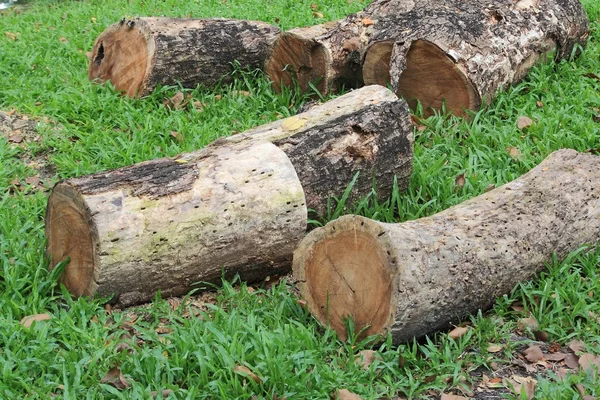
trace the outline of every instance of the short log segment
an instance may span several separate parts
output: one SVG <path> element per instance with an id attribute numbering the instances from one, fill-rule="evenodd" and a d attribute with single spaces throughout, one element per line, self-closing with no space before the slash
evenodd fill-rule
<path id="1" fill-rule="evenodd" d="M 223 79 L 228 81 L 235 60 L 243 69 L 257 69 L 263 67 L 268 49 L 279 33 L 279 28 L 262 22 L 230 19 L 180 19 L 160 17 L 145 17 L 123 20 L 110 26 L 97 38 L 92 51 L 88 73 L 90 80 L 105 82 L 110 80 L 116 88 L 131 97 L 148 95 L 159 85 L 174 85 L 178 83 L 187 88 L 194 88 L 198 85 L 213 86 Z"/>
<path id="2" fill-rule="evenodd" d="M 365 328 L 364 335 L 391 333 L 394 343 L 401 343 L 445 327 L 470 313 L 490 307 L 498 296 L 510 292 L 517 283 L 530 279 L 552 261 L 554 252 L 560 260 L 583 244 L 595 244 L 600 238 L 600 158 L 570 150 L 561 150 L 553 153 L 536 168 L 510 183 L 432 216 L 397 224 L 382 223 L 357 216 L 345 216 L 311 232 L 301 243 L 294 254 L 293 270 L 301 292 L 312 314 L 324 324 L 329 324 L 342 338 L 346 337 L 344 318 L 352 317 L 357 332 Z"/>
<path id="3" fill-rule="evenodd" d="M 398 176 L 399 188 L 405 189 L 412 166 L 412 129 L 406 104 L 384 87 L 372 86 L 355 91 L 302 114 L 270 124 L 218 141 L 204 149 L 175 158 L 154 160 L 119 169 L 62 181 L 55 186 L 48 201 L 46 220 L 47 249 L 51 268 L 68 257 L 70 261 L 60 281 L 75 295 L 113 295 L 115 301 L 125 306 L 151 300 L 158 289 L 166 296 L 186 294 L 198 282 L 219 282 L 224 269 L 227 278 L 236 273 L 249 282 L 289 271 L 292 252 L 306 231 L 308 208 L 324 209 L 329 194 L 341 195 L 357 171 L 361 176 L 354 188 L 355 197 L 368 195 L 374 177 L 383 193 L 390 193 L 394 175 Z"/>
<path id="4" fill-rule="evenodd" d="M 446 110 L 460 116 L 465 116 L 464 110 L 476 110 L 494 98 L 499 89 L 518 82 L 537 62 L 556 49 L 556 60 L 570 57 L 576 45 L 585 45 L 589 32 L 589 23 L 579 0 L 519 0 L 466 1 L 456 0 L 427 0 L 418 2 L 411 0 L 376 0 L 362 11 L 339 21 L 323 33 L 318 29 L 310 28 L 309 33 L 298 38 L 294 31 L 282 33 L 275 43 L 266 62 L 265 69 L 275 83 L 287 84 L 295 76 L 300 88 L 306 90 L 311 82 L 323 93 L 345 86 L 355 87 L 364 84 L 391 85 L 397 94 L 407 99 L 412 109 L 416 108 L 417 100 L 421 103 L 427 116 L 441 109 L 444 102 Z"/>

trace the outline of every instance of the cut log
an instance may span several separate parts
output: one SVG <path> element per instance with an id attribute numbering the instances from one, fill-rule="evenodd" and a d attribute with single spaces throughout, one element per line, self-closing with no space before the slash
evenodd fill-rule
<path id="1" fill-rule="evenodd" d="M 186 88 L 194 88 L 200 84 L 210 87 L 222 80 L 229 81 L 235 60 L 244 69 L 257 69 L 263 67 L 268 49 L 279 33 L 279 28 L 262 22 L 230 19 L 180 19 L 160 17 L 144 17 L 121 21 L 108 27 L 97 39 L 92 50 L 88 72 L 89 79 L 95 81 L 111 81 L 115 88 L 131 97 L 148 95 L 159 85 L 175 85 L 179 83 Z"/>
<path id="2" fill-rule="evenodd" d="M 554 253 L 560 259 L 585 244 L 594 244 L 600 240 L 600 158 L 570 150 L 561 150 L 553 153 L 536 168 L 510 183 L 432 216 L 397 224 L 382 223 L 358 216 L 345 216 L 311 232 L 301 243 L 294 254 L 293 271 L 301 293 L 311 312 L 321 323 L 332 326 L 342 339 L 346 338 L 345 318 L 352 318 L 356 333 L 364 329 L 362 336 L 391 333 L 394 343 L 400 343 L 430 333 L 481 309 L 489 308 L 497 297 L 510 292 L 518 283 L 532 278 L 553 260 Z"/>
<path id="3" fill-rule="evenodd" d="M 459 0 L 428 0 L 417 2 L 410 0 L 376 0 L 363 10 L 337 22 L 324 32 L 313 29 L 309 35 L 291 40 L 295 32 L 283 32 L 274 44 L 266 63 L 266 71 L 274 82 L 288 84 L 295 77 L 301 89 L 306 89 L 311 81 L 323 93 L 338 89 L 341 85 L 353 87 L 368 84 L 391 85 L 398 95 L 406 98 L 414 111 L 418 100 L 423 107 L 426 116 L 442 108 L 444 103 L 447 111 L 463 117 L 466 110 L 476 110 L 493 99 L 500 88 L 516 83 L 538 62 L 554 51 L 556 60 L 570 57 L 578 45 L 585 45 L 589 32 L 589 23 L 579 0 L 521 0 L 517 2 L 510 0 L 476 0 L 467 2 Z"/>
<path id="4" fill-rule="evenodd" d="M 380 86 L 371 86 L 347 94 L 302 114 L 259 127 L 229 138 L 222 139 L 202 150 L 177 157 L 150 161 L 119 169 L 66 180 L 55 185 L 48 201 L 46 220 L 47 250 L 52 268 L 68 257 L 70 261 L 60 281 L 76 296 L 91 295 L 114 296 L 113 301 L 125 306 L 151 300 L 158 289 L 165 296 L 185 294 L 199 282 L 219 282 L 224 270 L 226 278 L 236 274 L 246 281 L 256 281 L 289 271 L 292 252 L 306 231 L 308 209 L 325 210 L 328 195 L 340 195 L 357 172 L 361 173 L 353 189 L 354 196 L 364 196 L 370 193 L 374 177 L 383 196 L 390 193 L 395 174 L 401 190 L 406 188 L 412 167 L 412 130 L 407 106 L 390 91 Z"/>

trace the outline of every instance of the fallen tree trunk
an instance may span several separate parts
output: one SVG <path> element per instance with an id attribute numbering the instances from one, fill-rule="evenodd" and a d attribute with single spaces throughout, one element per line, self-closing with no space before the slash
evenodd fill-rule
<path id="1" fill-rule="evenodd" d="M 358 216 L 345 216 L 311 232 L 301 243 L 294 254 L 293 271 L 301 293 L 313 315 L 324 324 L 329 324 L 344 339 L 346 335 L 344 319 L 351 316 L 357 332 L 365 328 L 363 335 L 391 333 L 394 343 L 404 342 L 445 327 L 470 313 L 490 307 L 497 297 L 510 292 L 516 284 L 532 278 L 557 256 L 560 260 L 582 245 L 600 241 L 600 176 L 597 172 L 600 167 L 600 158 L 570 150 L 561 150 L 553 153 L 533 170 L 512 182 L 427 218 L 396 224 L 381 223 Z"/>
<path id="2" fill-rule="evenodd" d="M 131 97 L 148 95 L 159 85 L 174 85 L 178 83 L 187 88 L 194 88 L 200 84 L 211 87 L 222 80 L 230 80 L 234 61 L 238 62 L 241 68 L 246 69 L 262 68 L 269 48 L 279 33 L 279 28 L 262 22 L 230 19 L 182 19 L 159 17 L 144 17 L 121 21 L 108 27 L 97 39 L 92 50 L 88 72 L 89 79 L 95 81 L 111 81 L 116 89 L 124 92 Z"/>
<path id="3" fill-rule="evenodd" d="M 185 294 L 199 282 L 219 282 L 224 269 L 227 278 L 238 273 L 243 280 L 256 281 L 289 270 L 292 252 L 306 231 L 308 209 L 325 210 L 328 195 L 340 195 L 357 172 L 361 173 L 353 189 L 353 195 L 363 197 L 370 193 L 374 177 L 382 196 L 390 194 L 395 174 L 401 190 L 406 188 L 412 168 L 412 130 L 407 106 L 388 90 L 377 85 L 352 92 L 302 114 L 259 127 L 229 138 L 222 139 L 202 150 L 178 157 L 154 160 L 119 169 L 66 180 L 56 184 L 48 201 L 46 220 L 47 249 L 51 268 L 68 257 L 70 261 L 60 281 L 75 295 L 113 295 L 115 301 L 123 305 L 135 304 L 152 299 L 158 289 L 166 296 Z"/>
<path id="4" fill-rule="evenodd" d="M 427 116 L 442 108 L 444 101 L 446 110 L 460 116 L 465 115 L 464 109 L 476 110 L 493 99 L 499 89 L 518 82 L 537 62 L 556 49 L 555 59 L 559 60 L 570 57 L 577 45 L 585 45 L 589 32 L 589 23 L 579 0 L 521 0 L 515 3 L 511 0 L 473 1 L 447 0 L 443 1 L 431 0 L 416 2 L 412 0 L 376 0 L 364 10 L 340 21 L 326 32 L 315 37 L 306 36 L 303 40 L 289 41 L 289 33 L 282 33 L 275 43 L 266 62 L 266 70 L 274 82 L 288 82 L 295 71 L 311 71 L 296 77 L 301 88 L 306 88 L 309 80 L 324 93 L 344 85 L 376 84 L 391 85 L 395 92 L 406 99 L 413 110 L 419 100 Z M 277 68 L 285 55 L 288 68 Z M 306 53 L 314 57 L 297 57 Z"/>

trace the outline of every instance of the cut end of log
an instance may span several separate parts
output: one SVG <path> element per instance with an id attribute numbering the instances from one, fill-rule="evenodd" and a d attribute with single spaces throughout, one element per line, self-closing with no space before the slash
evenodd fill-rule
<path id="1" fill-rule="evenodd" d="M 329 224 L 327 229 L 313 231 L 301 244 L 294 254 L 294 275 L 299 281 L 300 292 L 306 301 L 311 312 L 323 325 L 327 325 L 336 331 L 342 340 L 347 340 L 347 321 L 352 320 L 355 334 L 360 332 L 359 338 L 384 333 L 393 321 L 393 295 L 392 262 L 380 243 L 379 237 L 382 233 L 380 226 L 365 218 L 353 216 L 347 216 Z"/>
<path id="2" fill-rule="evenodd" d="M 81 195 L 69 185 L 59 184 L 54 188 L 48 202 L 46 218 L 47 253 L 50 259 L 50 269 L 52 269 L 60 262 L 70 259 L 60 279 L 61 283 L 65 285 L 69 292 L 76 296 L 83 296 L 92 295 L 96 292 L 95 273 L 97 262 L 95 249 L 97 240 L 97 234 L 90 214 Z"/>
<path id="3" fill-rule="evenodd" d="M 271 79 L 273 83 L 273 88 L 279 93 L 282 87 L 294 87 L 295 82 L 298 86 L 302 93 L 309 91 L 311 82 L 321 93 L 326 93 L 328 88 L 327 69 L 329 64 L 328 55 L 324 47 L 316 42 L 312 39 L 306 39 L 290 32 L 281 34 L 274 44 L 265 66 L 265 71 Z"/>
<path id="4" fill-rule="evenodd" d="M 150 45 L 144 32 L 136 26 L 133 20 L 126 22 L 122 21 L 109 27 L 99 36 L 94 45 L 90 59 L 88 74 L 89 80 L 103 82 L 110 81 L 116 89 L 123 92 L 130 97 L 135 97 L 140 93 L 147 71 Z"/>
<path id="5" fill-rule="evenodd" d="M 466 116 L 466 110 L 478 110 L 481 105 L 480 96 L 465 74 L 461 71 L 457 65 L 444 51 L 434 44 L 425 40 L 417 40 L 412 42 L 406 56 L 406 67 L 398 79 L 396 94 L 404 98 L 414 112 L 420 102 L 425 117 L 433 115 L 435 110 L 441 110 L 444 106 L 447 112 L 460 117 Z M 375 83 L 383 85 L 387 85 L 394 80 L 390 75 L 390 61 L 393 55 L 393 43 L 387 42 L 373 44 L 369 49 L 366 56 L 363 71 L 366 83 Z"/>

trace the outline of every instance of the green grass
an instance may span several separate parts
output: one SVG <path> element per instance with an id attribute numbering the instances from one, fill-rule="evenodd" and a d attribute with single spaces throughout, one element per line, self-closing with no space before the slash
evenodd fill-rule
<path id="1" fill-rule="evenodd" d="M 493 362 L 507 368 L 511 356 L 524 344 L 510 339 L 522 314 L 512 310 L 511 305 L 520 300 L 527 312 L 536 317 L 551 341 L 564 345 L 574 338 L 585 341 L 591 353 L 600 354 L 600 325 L 593 315 L 600 315 L 600 247 L 577 252 L 563 262 L 555 262 L 535 281 L 523 284 L 497 302 L 492 312 L 471 317 L 473 327 L 465 337 L 454 341 L 442 331 L 419 342 L 392 348 L 389 338 L 382 343 L 339 341 L 333 332 L 321 328 L 299 304 L 287 284 L 253 291 L 227 283 L 208 304 L 195 311 L 195 303 L 173 307 L 159 297 L 145 309 L 107 314 L 100 301 L 76 300 L 56 289 L 44 255 L 43 218 L 48 189 L 57 180 L 198 149 L 214 139 L 294 113 L 305 99 L 289 93 L 275 94 L 262 74 L 238 73 L 234 84 L 211 90 L 200 88 L 185 92 L 206 104 L 202 112 L 193 109 L 169 110 L 163 106 L 163 98 L 172 96 L 179 88 L 161 88 L 146 99 L 124 99 L 108 87 L 89 84 L 86 56 L 99 32 L 125 15 L 212 16 L 260 19 L 288 28 L 335 19 L 365 7 L 360 1 L 315 1 L 324 19 L 314 19 L 311 2 L 285 0 L 149 1 L 36 1 L 20 12 L 10 11 L 0 14 L 0 107 L 59 122 L 62 128 L 40 127 L 41 140 L 18 147 L 0 136 L 0 398 L 49 398 L 52 393 L 64 398 L 150 398 L 150 391 L 173 390 L 172 398 L 274 398 L 328 398 L 335 390 L 344 387 L 367 398 L 403 396 L 411 398 L 434 397 L 443 390 L 466 388 L 483 369 L 491 377 Z M 600 72 L 600 5 L 594 0 L 584 0 L 593 28 L 586 52 L 578 59 L 536 67 L 525 81 L 501 94 L 493 103 L 469 122 L 437 114 L 423 123 L 427 129 L 416 131 L 415 168 L 408 193 L 394 193 L 390 199 L 378 199 L 375 192 L 357 205 L 332 207 L 329 219 L 350 211 L 385 221 L 400 221 L 427 216 L 482 193 L 490 185 L 498 186 L 523 174 L 554 150 L 565 147 L 597 153 L 600 148 L 600 96 L 600 81 L 582 75 Z M 581 372 L 560 383 L 540 376 L 536 398 L 570 399 L 579 397 L 575 384 L 580 382 L 590 395 L 600 396 L 597 374 Z M 56 172 L 45 180 L 45 192 L 26 185 L 25 179 L 39 172 L 21 160 L 46 156 Z M 121 391 L 101 381 L 109 369 L 118 365 L 132 387 Z M 381 359 L 365 371 L 354 365 L 355 354 L 368 347 L 379 351 Z M 49 312 L 53 319 L 25 328 L 18 323 L 23 316 Z M 246 365 L 263 380 L 259 384 L 232 370 L 235 365 Z M 518 115 L 528 115 L 536 122 L 524 133 L 515 128 Z M 505 345 L 502 353 L 487 353 L 490 342 Z M 464 172 L 466 183 L 460 190 L 454 187 L 455 178 Z M 513 160 L 505 149 L 515 146 L 523 156 Z M 16 178 L 27 188 L 19 193 L 10 182 Z M 241 90 L 252 92 L 252 96 L 230 95 Z M 172 130 L 184 135 L 181 142 L 171 135 Z M 3 32 L 16 34 L 16 42 Z M 131 351 L 122 351 L 124 341 Z"/>

